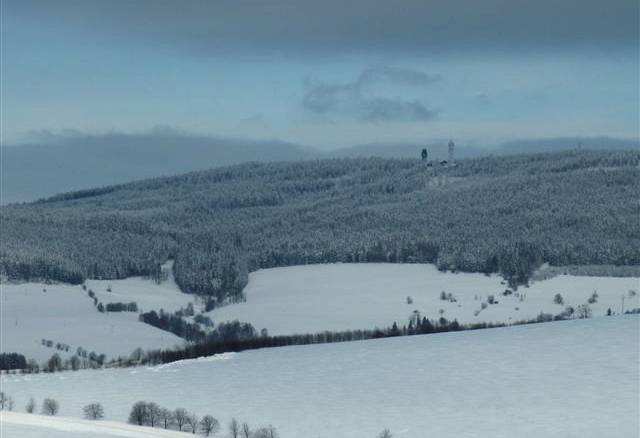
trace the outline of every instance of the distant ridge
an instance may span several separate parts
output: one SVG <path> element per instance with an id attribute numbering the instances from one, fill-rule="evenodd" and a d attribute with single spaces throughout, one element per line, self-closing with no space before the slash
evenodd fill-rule
<path id="1" fill-rule="evenodd" d="M 75 134 L 47 139 L 35 144 L 2 146 L 1 204 L 30 201 L 65 192 L 162 176 L 169 176 L 197 170 L 202 170 L 250 161 L 286 161 L 302 159 L 316 155 L 312 149 L 280 141 L 259 141 L 190 135 L 169 129 L 157 129 L 146 133 L 138 134 L 113 133 L 104 135 L 91 135 Z"/>
<path id="2" fill-rule="evenodd" d="M 137 134 L 114 133 L 89 135 L 80 133 L 42 136 L 36 144 L 6 145 L 1 148 L 1 178 L 0 204 L 34 201 L 61 193 L 90 189 L 106 185 L 121 184 L 142 179 L 173 175 L 252 161 L 261 162 L 306 160 L 320 158 L 360 158 L 369 157 L 392 158 L 417 158 L 424 147 L 428 149 L 430 159 L 444 159 L 447 155 L 447 139 L 418 143 L 375 143 L 352 146 L 327 151 L 276 140 L 261 141 L 194 135 L 168 128 L 157 128 Z M 639 141 L 602 137 L 586 138 L 566 137 L 565 138 L 513 141 L 496 146 L 469 146 L 456 141 L 456 158 L 476 158 L 480 156 L 559 151 L 579 148 L 606 150 L 640 150 Z"/>

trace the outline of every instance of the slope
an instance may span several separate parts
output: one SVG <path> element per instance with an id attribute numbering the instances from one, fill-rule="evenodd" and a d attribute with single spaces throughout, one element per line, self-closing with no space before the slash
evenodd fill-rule
<path id="1" fill-rule="evenodd" d="M 98 401 L 104 405 L 107 420 L 126 421 L 131 406 L 138 400 L 152 401 L 169 408 L 183 407 L 200 415 L 211 413 L 225 426 L 233 416 L 252 425 L 272 423 L 284 438 L 372 438 L 386 426 L 402 438 L 421 438 L 425 436 L 506 438 L 530 436 L 600 438 L 605 437 L 636 436 L 638 429 L 638 372 L 639 318 L 634 315 L 530 325 L 497 329 L 395 338 L 359 342 L 265 349 L 180 362 L 149 368 L 95 370 L 26 376 L 2 375 L 2 389 L 15 399 L 17 408 L 24 406 L 32 395 L 39 403 L 45 396 L 59 399 L 62 416 L 80 416 L 85 404 Z"/>
<path id="2" fill-rule="evenodd" d="M 640 229 L 637 203 L 631 202 L 640 188 L 637 154 L 630 152 L 597 152 L 585 151 L 461 160 L 456 167 L 429 167 L 417 160 L 350 159 L 292 163 L 249 164 L 61 195 L 40 203 L 0 207 L 3 233 L 0 243 L 0 274 L 11 279 L 29 280 L 46 278 L 78 284 L 87 278 L 111 279 L 155 274 L 167 259 L 175 259 L 175 279 L 182 291 L 207 295 L 216 302 L 240 299 L 249 272 L 260 268 L 331 262 L 363 262 L 436 263 L 438 268 L 456 271 L 499 273 L 515 284 L 526 282 L 535 268 L 544 261 L 553 265 L 588 264 L 640 265 Z"/>
<path id="3" fill-rule="evenodd" d="M 636 278 L 561 276 L 533 283 L 527 288 L 519 288 L 515 291 L 510 291 L 498 275 L 486 276 L 481 274 L 440 272 L 433 265 L 415 264 L 345 264 L 311 265 L 266 269 L 251 273 L 245 290 L 246 302 L 216 308 L 208 314 L 216 322 L 237 320 L 249 322 L 257 329 L 267 328 L 270 335 L 279 335 L 388 327 L 395 321 L 401 327 L 409 322 L 410 317 L 415 311 L 435 322 L 441 317 L 465 324 L 483 322 L 499 322 L 508 324 L 516 321 L 534 319 L 542 312 L 556 316 L 568 306 L 576 307 L 587 304 L 595 316 L 604 316 L 610 308 L 613 313 L 621 313 L 624 299 L 625 310 L 639 308 L 640 279 Z M 563 301 L 560 305 L 554 302 L 555 294 L 560 294 Z M 595 291 L 598 298 L 588 302 Z M 452 298 L 440 299 L 443 292 Z"/>

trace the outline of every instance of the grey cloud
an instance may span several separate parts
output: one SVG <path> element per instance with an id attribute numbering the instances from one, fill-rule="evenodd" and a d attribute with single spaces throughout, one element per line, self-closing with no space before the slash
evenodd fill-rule
<path id="1" fill-rule="evenodd" d="M 383 97 L 370 95 L 367 90 L 380 81 L 416 87 L 425 87 L 437 81 L 440 77 L 415 70 L 384 66 L 366 69 L 353 82 L 338 84 L 314 81 L 308 81 L 306 85 L 307 90 L 301 102 L 304 109 L 314 114 L 327 115 L 336 115 L 352 117 L 362 121 L 374 122 L 389 121 L 428 121 L 436 117 L 436 112 L 430 109 L 424 104 L 416 99 L 405 100 L 400 98 Z"/>
<path id="2" fill-rule="evenodd" d="M 127 44 L 134 42 L 159 48 L 170 47 L 197 53 L 221 53 L 240 49 L 252 52 L 343 52 L 364 51 L 377 53 L 381 51 L 421 53 L 457 50 L 518 50 L 608 49 L 613 47 L 638 48 L 638 0 L 405 0 L 398 2 L 383 0 L 275 0 L 271 1 L 203 0 L 109 0 L 64 0 L 55 2 L 46 0 L 3 0 L 3 20 L 25 19 L 61 33 L 71 30 L 82 32 L 83 37 L 95 33 L 98 39 L 107 36 Z"/>
<path id="3" fill-rule="evenodd" d="M 423 104 L 417 100 L 409 101 L 404 101 L 397 99 L 378 98 L 376 99 L 363 100 L 360 104 L 361 115 L 363 119 L 371 122 L 390 121 L 416 121 L 425 122 L 434 118 L 437 113 L 429 109 Z"/>
<path id="4" fill-rule="evenodd" d="M 358 79 L 358 84 L 362 86 L 370 83 L 374 83 L 380 81 L 387 81 L 399 83 L 403 83 L 414 86 L 427 86 L 439 80 L 439 76 L 430 74 L 417 70 L 398 67 L 386 66 L 381 66 L 365 69 Z"/>

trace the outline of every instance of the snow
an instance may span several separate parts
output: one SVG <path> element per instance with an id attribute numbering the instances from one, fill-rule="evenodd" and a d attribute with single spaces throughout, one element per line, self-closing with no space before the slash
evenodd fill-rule
<path id="1" fill-rule="evenodd" d="M 636 314 L 491 329 L 344 343 L 265 349 L 179 362 L 161 366 L 130 369 L 111 369 L 32 375 L 5 375 L 1 377 L 2 389 L 16 400 L 16 410 L 21 410 L 32 395 L 39 403 L 46 397 L 54 397 L 60 401 L 60 415 L 80 418 L 82 406 L 95 401 L 104 404 L 106 421 L 126 421 L 131 406 L 138 400 L 152 401 L 170 408 L 183 407 L 202 416 L 209 413 L 217 417 L 225 428 L 232 416 L 256 426 L 270 423 L 277 427 L 282 438 L 372 438 L 388 426 L 397 438 L 450 437 L 571 437 L 590 438 L 638 436 L 639 386 L 638 380 L 640 319 Z"/>
<path id="2" fill-rule="evenodd" d="M 185 437 L 184 433 L 134 426 L 118 422 L 82 420 L 74 418 L 55 417 L 4 411 L 0 413 L 0 436 L 8 438 L 39 438 L 43 436 L 50 438 L 83 438 L 89 436 L 93 438 L 112 438 L 116 437 L 135 438 L 174 438 Z"/>
<path id="3" fill-rule="evenodd" d="M 312 333 L 327 330 L 369 329 L 390 326 L 394 321 L 405 325 L 414 309 L 431 319 L 439 318 L 441 309 L 445 318 L 465 323 L 480 322 L 512 322 L 518 320 L 535 318 L 540 312 L 559 314 L 568 305 L 575 307 L 586 302 L 595 289 L 599 296 L 597 303 L 590 305 L 595 317 L 604 315 L 609 307 L 615 312 L 621 311 L 621 296 L 631 290 L 640 293 L 639 278 L 560 276 L 533 283 L 529 288 L 521 287 L 516 291 L 518 295 L 501 296 L 507 287 L 498 275 L 486 276 L 482 274 L 441 272 L 429 264 L 342 264 L 338 263 L 287 267 L 261 270 L 251 273 L 245 290 L 246 302 L 218 308 L 208 313 L 216 323 L 236 319 L 251 323 L 258 329 L 267 328 L 270 334 Z M 494 295 L 498 303 L 481 310 L 481 301 L 486 301 L 488 295 Z M 638 296 L 626 298 L 625 309 L 638 307 Z M 439 296 L 442 291 L 453 294 L 458 302 L 442 301 Z M 560 293 L 566 302 L 564 306 L 553 303 L 555 293 Z M 413 304 L 407 304 L 406 297 L 412 296 Z M 519 295 L 525 295 L 522 302 Z"/>
<path id="4" fill-rule="evenodd" d="M 182 293 L 175 282 L 172 270 L 174 262 L 170 260 L 161 267 L 168 274 L 168 278 L 159 284 L 148 278 L 140 277 L 134 277 L 118 280 L 86 280 L 87 288 L 92 290 L 101 302 L 105 304 L 112 302 L 136 302 L 140 311 L 163 310 L 171 312 L 178 310 L 187 306 L 189 302 L 195 302 L 195 295 Z M 111 288 L 111 293 L 106 289 Z"/>
<path id="5" fill-rule="evenodd" d="M 134 312 L 100 313 L 94 306 L 93 301 L 81 287 L 61 284 L 22 283 L 24 284 L 1 284 L 0 289 L 0 306 L 1 310 L 0 327 L 0 348 L 2 352 L 18 352 L 41 363 L 57 352 L 64 358 L 76 353 L 78 346 L 98 354 L 104 354 L 109 358 L 121 355 L 129 355 L 136 347 L 149 348 L 169 347 L 182 344 L 183 340 L 174 335 L 138 321 L 138 314 Z M 69 352 L 64 352 L 41 345 L 42 338 L 58 343 L 64 343 L 70 346 Z M 117 283 L 119 288 L 125 289 L 121 283 Z M 133 285 L 138 280 L 132 279 Z"/>

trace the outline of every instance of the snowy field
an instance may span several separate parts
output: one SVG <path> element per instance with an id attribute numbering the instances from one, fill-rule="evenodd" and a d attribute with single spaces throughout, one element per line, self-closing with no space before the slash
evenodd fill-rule
<path id="1" fill-rule="evenodd" d="M 541 312 L 558 314 L 568 305 L 575 307 L 586 302 L 595 290 L 599 296 L 596 303 L 590 304 L 594 316 L 604 316 L 609 307 L 617 314 L 621 309 L 621 296 L 632 290 L 639 292 L 639 278 L 560 276 L 534 283 L 529 288 L 519 287 L 516 294 L 505 296 L 501 295 L 507 287 L 498 275 L 486 276 L 482 274 L 441 272 L 429 264 L 323 264 L 267 269 L 251 273 L 245 291 L 247 302 L 214 309 L 209 315 L 216 323 L 236 319 L 252 323 L 258 329 L 267 328 L 271 334 L 309 333 L 328 330 L 369 329 L 390 326 L 394 321 L 405 325 L 414 309 L 429 318 L 436 319 L 442 316 L 464 323 L 479 322 L 512 322 L 517 320 L 534 318 Z M 637 296 L 624 298 L 626 309 L 639 307 Z M 444 301 L 439 298 L 442 291 L 453 294 L 457 302 Z M 489 295 L 494 295 L 497 304 L 488 304 L 485 310 L 480 309 Z M 560 293 L 565 301 L 564 305 L 555 304 L 553 300 L 556 293 Z M 413 304 L 407 304 L 407 295 L 412 298 Z"/>
<path id="2" fill-rule="evenodd" d="M 138 314 L 134 312 L 100 313 L 94 306 L 93 301 L 81 287 L 61 284 L 46 285 L 39 283 L 25 283 L 21 284 L 1 284 L 0 289 L 0 344 L 2 352 L 19 352 L 27 357 L 36 359 L 39 363 L 47 359 L 57 352 L 64 358 L 76 353 L 78 346 L 98 354 L 104 354 L 109 358 L 121 355 L 129 355 L 136 347 L 149 348 L 169 347 L 183 343 L 181 339 L 174 335 L 138 321 Z M 122 301 L 144 301 L 140 299 L 145 293 L 153 297 L 157 292 L 171 295 L 149 280 L 132 278 L 111 283 L 115 294 L 117 290 L 121 295 L 111 300 L 104 299 L 99 292 L 101 284 L 107 282 L 91 282 L 103 303 Z M 58 343 L 64 343 L 70 346 L 69 352 L 64 352 L 41 345 L 42 338 Z M 174 289 L 171 294 L 193 298 Z M 176 304 L 177 298 L 170 298 L 167 302 Z M 125 291 L 132 291 L 131 299 Z M 159 300 L 154 297 L 146 301 Z"/>
<path id="3" fill-rule="evenodd" d="M 196 296 L 181 292 L 178 286 L 175 282 L 172 270 L 173 261 L 169 261 L 162 266 L 163 270 L 167 273 L 167 278 L 159 284 L 148 278 L 135 277 L 119 280 L 86 280 L 86 286 L 94 292 L 100 301 L 104 303 L 115 302 L 136 302 L 140 312 L 163 309 L 170 312 L 178 310 L 187 306 L 189 302 L 194 302 Z"/>
<path id="4" fill-rule="evenodd" d="M 152 401 L 170 408 L 183 407 L 202 416 L 211 412 L 225 427 L 233 416 L 254 425 L 271 423 L 279 429 L 282 438 L 373 438 L 385 427 L 389 427 L 397 438 L 452 437 L 527 437 L 598 438 L 638 437 L 638 368 L 639 316 L 629 315 L 462 332 L 384 339 L 359 342 L 266 349 L 181 362 L 150 368 L 94 370 L 30 376 L 2 375 L 2 389 L 16 400 L 16 410 L 22 410 L 31 395 L 40 403 L 44 397 L 55 397 L 60 403 L 62 416 L 79 417 L 83 405 L 97 400 L 104 405 L 107 421 L 126 421 L 131 405 L 138 400 Z M 3 420 L 8 431 L 15 430 L 15 421 Z"/>
<path id="5" fill-rule="evenodd" d="M 0 413 L 0 438 L 40 438 L 44 437 L 51 438 L 114 438 L 118 437 L 129 438 L 176 438 L 185 437 L 184 433 L 154 429 L 146 427 L 139 427 L 118 422 L 102 421 L 93 421 L 63 417 L 54 417 L 5 411 Z"/>

